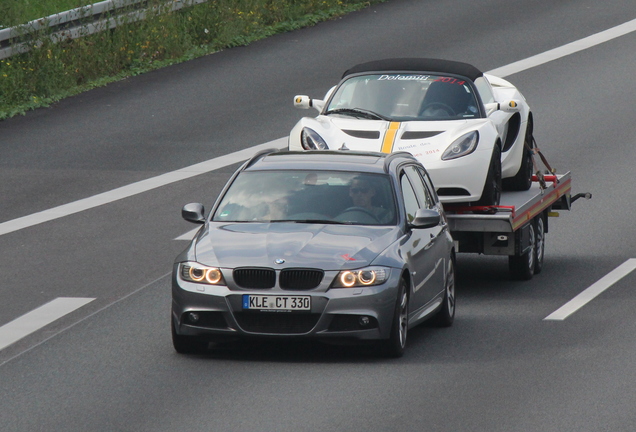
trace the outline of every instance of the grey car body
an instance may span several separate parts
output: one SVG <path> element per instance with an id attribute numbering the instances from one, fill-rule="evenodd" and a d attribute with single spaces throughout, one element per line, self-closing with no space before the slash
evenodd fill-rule
<path id="1" fill-rule="evenodd" d="M 181 214 L 186 220 L 203 225 L 187 248 L 175 260 L 172 281 L 172 332 L 174 347 L 180 354 L 206 351 L 210 342 L 228 339 L 265 338 L 315 338 L 334 341 L 375 340 L 389 356 L 401 356 L 404 351 L 408 329 L 432 317 L 441 326 L 451 326 L 455 311 L 454 250 L 444 213 L 425 169 L 412 155 L 403 152 L 391 154 L 339 151 L 293 152 L 269 150 L 256 155 L 240 167 L 228 182 L 206 218 L 202 204 L 194 203 L 185 205 Z M 358 194 L 372 195 L 377 202 L 370 210 L 351 204 Z"/>

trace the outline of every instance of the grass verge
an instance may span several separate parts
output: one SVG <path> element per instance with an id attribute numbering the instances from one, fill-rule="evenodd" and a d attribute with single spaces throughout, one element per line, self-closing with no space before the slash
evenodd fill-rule
<path id="1" fill-rule="evenodd" d="M 386 0 L 361 1 L 357 0 L 215 0 L 173 12 L 149 14 L 144 21 L 121 25 L 112 30 L 75 39 L 68 39 L 53 44 L 45 31 L 32 36 L 40 42 L 27 53 L 0 60 L 0 120 L 25 113 L 29 110 L 49 105 L 66 97 L 125 78 L 236 46 L 242 46 L 275 34 L 313 25 Z M 160 7 L 162 0 L 149 0 Z"/>

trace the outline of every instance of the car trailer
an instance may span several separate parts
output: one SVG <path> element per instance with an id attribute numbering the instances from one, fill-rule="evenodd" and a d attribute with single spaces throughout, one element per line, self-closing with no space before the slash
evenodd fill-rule
<path id="1" fill-rule="evenodd" d="M 545 236 L 548 231 L 548 217 L 558 217 L 556 210 L 570 210 L 573 202 L 580 198 L 591 199 L 591 193 L 581 193 L 571 197 L 571 176 L 568 172 L 561 175 L 534 175 L 531 187 L 526 191 L 502 192 L 500 205 L 483 207 L 444 205 L 450 230 L 456 245 L 456 251 L 460 253 L 475 253 L 487 255 L 507 255 L 509 259 L 509 268 L 512 278 L 520 280 L 528 280 L 542 271 L 544 258 Z"/>

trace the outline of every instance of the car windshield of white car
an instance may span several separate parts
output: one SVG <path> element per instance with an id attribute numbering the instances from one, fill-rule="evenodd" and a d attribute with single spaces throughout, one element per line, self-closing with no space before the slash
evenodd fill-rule
<path id="1" fill-rule="evenodd" d="M 400 121 L 412 120 L 425 121 L 453 120 L 480 117 L 477 100 L 473 88 L 466 79 L 460 77 L 424 74 L 389 73 L 357 76 L 352 77 L 341 83 L 330 100 L 325 114 L 336 114 L 357 117 L 356 110 L 375 114 L 378 118 Z"/>
<path id="2" fill-rule="evenodd" d="M 212 222 L 284 222 L 362 225 L 394 225 L 396 220 L 395 202 L 392 184 L 386 175 L 351 172 L 331 171 L 283 170 L 281 171 L 244 171 L 237 176 L 223 197 L 212 217 Z"/>

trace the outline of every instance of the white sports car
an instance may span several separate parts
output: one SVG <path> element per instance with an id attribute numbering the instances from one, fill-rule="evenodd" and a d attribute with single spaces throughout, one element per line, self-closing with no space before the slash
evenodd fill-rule
<path id="1" fill-rule="evenodd" d="M 533 122 L 532 115 L 523 95 L 508 81 L 483 73 L 470 64 L 445 60 L 417 58 L 400 58 L 374 61 L 357 65 L 345 72 L 340 83 L 329 90 L 322 101 L 302 95 L 295 96 L 294 103 L 296 107 L 306 109 L 312 106 L 321 113 L 315 118 L 303 117 L 292 130 L 289 139 L 289 150 L 349 149 L 387 152 L 408 151 L 421 161 L 431 176 L 442 202 L 489 206 L 499 204 L 502 187 L 508 190 L 526 190 L 530 187 L 533 170 L 532 152 L 533 140 L 532 136 Z"/>

